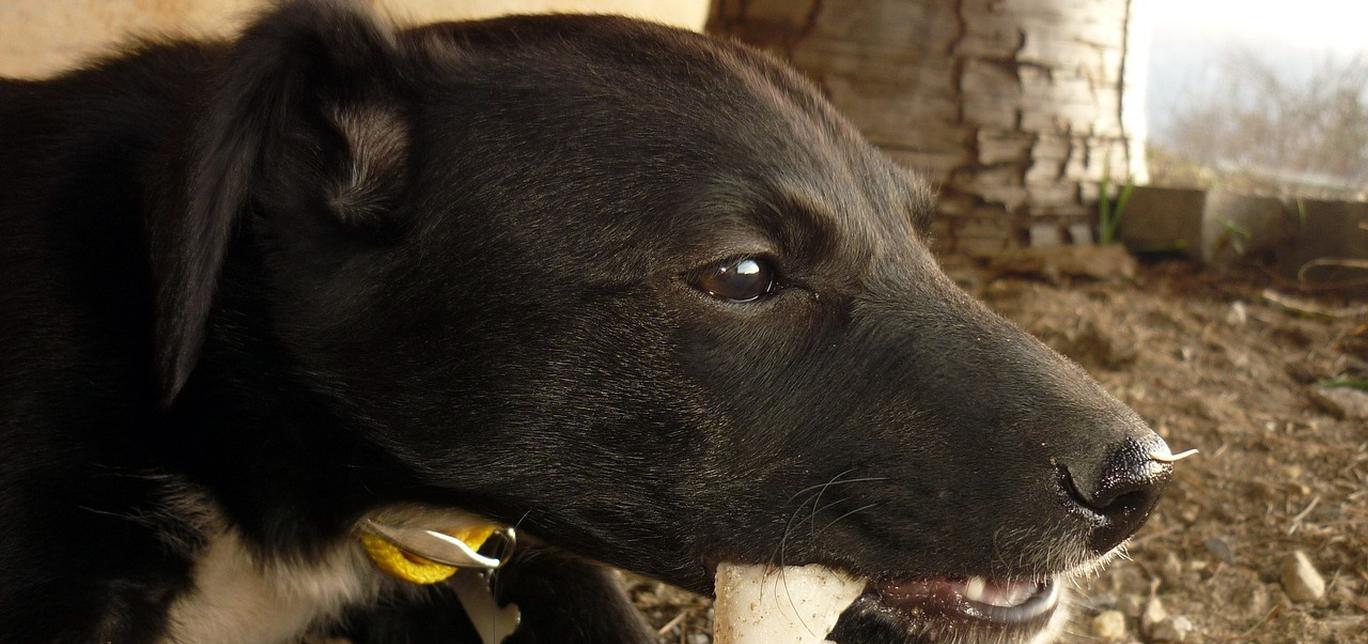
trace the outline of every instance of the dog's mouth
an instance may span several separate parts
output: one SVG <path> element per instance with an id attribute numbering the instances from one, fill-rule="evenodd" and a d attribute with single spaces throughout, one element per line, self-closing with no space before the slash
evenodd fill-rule
<path id="1" fill-rule="evenodd" d="M 974 576 L 962 578 L 938 578 L 905 580 L 872 584 L 871 589 L 879 602 L 913 620 L 946 619 L 962 623 L 974 623 L 982 626 L 1016 627 L 1043 624 L 1048 621 L 1059 603 L 1060 593 L 1059 586 L 1054 578 L 1033 580 L 998 579 Z"/>
<path id="2" fill-rule="evenodd" d="M 895 579 L 870 582 L 863 593 L 840 616 L 829 638 L 844 643 L 877 641 L 884 642 L 1020 642 L 1033 641 L 1059 624 L 1063 616 L 1062 580 L 1068 577 L 1067 573 L 1039 578 L 999 578 L 972 576 Z"/>

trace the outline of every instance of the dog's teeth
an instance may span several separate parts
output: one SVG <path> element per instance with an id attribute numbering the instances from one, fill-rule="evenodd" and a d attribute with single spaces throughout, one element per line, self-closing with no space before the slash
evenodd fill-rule
<path id="1" fill-rule="evenodd" d="M 986 584 L 984 579 L 977 576 L 972 576 L 966 584 L 966 589 L 964 595 L 966 599 L 977 602 L 982 602 Z"/>

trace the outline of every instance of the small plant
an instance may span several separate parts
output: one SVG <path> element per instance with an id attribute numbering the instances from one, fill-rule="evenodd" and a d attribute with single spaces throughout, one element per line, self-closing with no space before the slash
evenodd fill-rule
<path id="1" fill-rule="evenodd" d="M 1358 390 L 1368 392 L 1368 378 L 1338 377 L 1337 378 L 1325 379 L 1315 383 L 1319 386 L 1325 388 L 1349 388 Z"/>
<path id="2" fill-rule="evenodd" d="M 1230 243 L 1237 253 L 1241 255 L 1245 254 L 1248 243 L 1252 236 L 1249 230 L 1228 218 L 1223 218 L 1222 223 Z"/>
<path id="3" fill-rule="evenodd" d="M 1111 198 L 1110 193 L 1111 182 L 1109 172 L 1103 176 L 1099 188 L 1099 243 L 1104 245 L 1117 243 L 1117 233 L 1128 202 L 1135 186 L 1129 182 L 1122 186 L 1114 204 Z"/>

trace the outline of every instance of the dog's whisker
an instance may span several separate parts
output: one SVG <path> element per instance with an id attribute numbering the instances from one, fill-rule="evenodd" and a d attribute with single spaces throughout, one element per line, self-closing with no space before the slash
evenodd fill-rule
<path id="1" fill-rule="evenodd" d="M 820 533 L 816 526 L 817 515 L 822 511 L 830 509 L 850 500 L 851 497 L 847 496 L 828 503 L 818 508 L 814 508 L 809 521 L 810 527 L 810 538 L 815 544 L 819 537 Z"/>
<path id="2" fill-rule="evenodd" d="M 847 496 L 829 502 L 819 508 L 815 508 L 812 514 L 812 518 L 815 519 L 816 514 L 820 512 L 834 507 L 850 499 L 852 497 Z"/>
<path id="3" fill-rule="evenodd" d="M 83 505 L 77 505 L 76 508 L 99 515 L 111 517 L 123 520 L 136 520 L 136 518 L 128 513 L 121 513 L 102 510 Z"/>
<path id="4" fill-rule="evenodd" d="M 810 527 L 813 531 L 812 537 L 815 541 L 815 526 L 816 516 L 819 510 L 821 499 L 826 490 L 832 486 L 839 479 L 846 474 L 852 472 L 852 469 L 847 469 L 838 474 L 833 477 L 820 487 L 813 502 L 813 508 L 810 519 Z"/>
<path id="5" fill-rule="evenodd" d="M 849 511 L 839 516 L 828 523 L 817 533 L 819 535 L 840 521 L 859 512 L 873 508 L 881 504 L 881 502 L 873 502 Z"/>
<path id="6" fill-rule="evenodd" d="M 890 477 L 862 477 L 839 480 L 832 480 L 825 483 L 813 485 L 798 491 L 790 497 L 789 502 L 803 493 L 815 490 L 820 490 L 833 485 L 840 485 L 856 483 L 884 481 Z"/>
<path id="7" fill-rule="evenodd" d="M 780 580 L 784 588 L 785 594 L 792 609 L 799 622 L 809 634 L 816 635 L 807 624 L 797 607 L 792 595 L 785 572 L 785 567 L 781 566 L 779 570 Z"/>

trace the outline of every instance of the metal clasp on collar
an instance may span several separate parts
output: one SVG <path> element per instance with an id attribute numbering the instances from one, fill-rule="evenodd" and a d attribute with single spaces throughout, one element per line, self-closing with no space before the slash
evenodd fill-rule
<path id="1" fill-rule="evenodd" d="M 360 527 L 391 542 L 405 551 L 434 562 L 460 568 L 471 568 L 489 570 L 498 569 L 505 560 L 482 555 L 458 538 L 432 530 L 386 524 L 368 518 L 361 521 Z M 501 552 L 510 553 L 516 542 L 516 531 L 511 527 L 504 527 L 494 533 L 507 543 Z"/>

